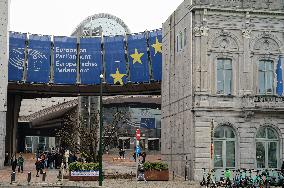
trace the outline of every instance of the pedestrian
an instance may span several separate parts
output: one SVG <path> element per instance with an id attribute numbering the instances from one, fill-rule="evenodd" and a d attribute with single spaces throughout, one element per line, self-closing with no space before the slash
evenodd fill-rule
<path id="1" fill-rule="evenodd" d="M 122 158 L 123 152 L 122 148 L 119 148 L 119 154 L 120 160 Z"/>
<path id="2" fill-rule="evenodd" d="M 284 174 L 284 160 L 282 163 L 281 169 L 281 173 Z"/>
<path id="3" fill-rule="evenodd" d="M 144 163 L 146 158 L 146 152 L 144 152 L 146 151 L 142 152 L 141 157 L 142 155 L 142 163 Z"/>
<path id="4" fill-rule="evenodd" d="M 137 179 L 139 181 L 144 181 L 146 183 L 147 182 L 144 175 L 145 171 L 143 164 L 139 161 L 138 164 Z"/>
<path id="5" fill-rule="evenodd" d="M 36 163 L 35 161 L 36 170 L 37 172 L 36 177 L 39 177 L 39 172 L 42 172 L 42 162 L 40 158 L 37 158 Z"/>
<path id="6" fill-rule="evenodd" d="M 18 159 L 18 172 L 22 171 L 20 172 L 23 173 L 24 159 L 22 155 L 21 153 Z"/>
<path id="7" fill-rule="evenodd" d="M 12 167 L 12 171 L 15 172 L 17 165 L 17 160 L 16 155 L 15 153 L 12 157 L 11 162 Z"/>

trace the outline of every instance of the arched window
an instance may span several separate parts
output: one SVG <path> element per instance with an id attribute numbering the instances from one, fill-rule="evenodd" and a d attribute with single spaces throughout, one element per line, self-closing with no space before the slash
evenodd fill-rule
<path id="1" fill-rule="evenodd" d="M 232 60 L 230 59 L 224 58 L 220 58 L 218 59 L 217 60 L 217 94 L 228 95 L 230 95 L 232 92 Z"/>
<path id="2" fill-rule="evenodd" d="M 270 127 L 262 127 L 257 131 L 256 138 L 256 154 L 257 168 L 277 168 L 278 164 L 279 152 L 279 140 L 278 135 L 276 131 Z"/>
<path id="3" fill-rule="evenodd" d="M 236 150 L 235 152 L 236 144 L 236 137 L 234 131 L 231 127 L 227 126 L 220 126 L 218 127 L 217 127 L 214 133 L 214 167 L 217 168 L 234 168 L 235 166 L 235 156 Z"/>
<path id="4" fill-rule="evenodd" d="M 266 60 L 262 60 L 259 62 L 258 69 L 258 94 L 265 95 L 270 95 L 274 93 L 273 90 L 274 90 L 273 87 L 274 73 L 273 62 L 271 61 Z"/>

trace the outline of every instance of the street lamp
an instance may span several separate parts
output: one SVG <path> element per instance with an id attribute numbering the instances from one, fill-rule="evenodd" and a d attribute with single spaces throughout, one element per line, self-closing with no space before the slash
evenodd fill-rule
<path id="1" fill-rule="evenodd" d="M 103 74 L 100 74 L 100 123 L 99 130 L 100 132 L 99 137 L 100 135 L 99 140 L 99 186 L 102 186 L 103 177 L 102 170 L 102 142 L 103 126 L 103 121 L 102 100 L 103 81 L 104 77 Z"/>

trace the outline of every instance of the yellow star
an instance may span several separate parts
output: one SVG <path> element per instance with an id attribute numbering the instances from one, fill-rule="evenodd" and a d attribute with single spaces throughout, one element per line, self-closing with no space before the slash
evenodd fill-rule
<path id="1" fill-rule="evenodd" d="M 110 74 L 110 76 L 114 79 L 114 83 L 115 85 L 118 81 L 120 84 L 121 85 L 123 85 L 123 81 L 122 80 L 123 76 L 127 75 L 125 74 L 120 74 L 119 70 L 118 69 L 117 67 L 116 72 L 115 74 Z"/>
<path id="2" fill-rule="evenodd" d="M 162 45 L 163 44 L 159 43 L 157 36 L 156 38 L 156 43 L 151 45 L 155 50 L 155 52 L 154 56 L 155 56 L 157 52 L 163 53 L 162 52 Z"/>
<path id="3" fill-rule="evenodd" d="M 135 64 L 137 62 L 141 64 L 142 64 L 141 57 L 142 57 L 144 53 L 138 53 L 138 51 L 135 47 L 135 53 L 130 55 L 133 59 L 133 64 Z"/>

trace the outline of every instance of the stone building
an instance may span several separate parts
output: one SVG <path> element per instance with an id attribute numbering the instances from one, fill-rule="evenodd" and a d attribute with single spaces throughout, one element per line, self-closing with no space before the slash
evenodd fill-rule
<path id="1" fill-rule="evenodd" d="M 167 20 L 163 25 L 163 61 L 162 96 L 162 154 L 176 174 L 184 175 L 186 163 L 190 179 L 202 179 L 202 168 L 214 168 L 218 169 L 231 168 L 280 168 L 284 157 L 283 143 L 284 133 L 284 102 L 282 84 L 282 67 L 284 51 L 284 0 L 279 0 L 185 0 Z M 211 150 L 214 154 L 211 160 Z"/>

